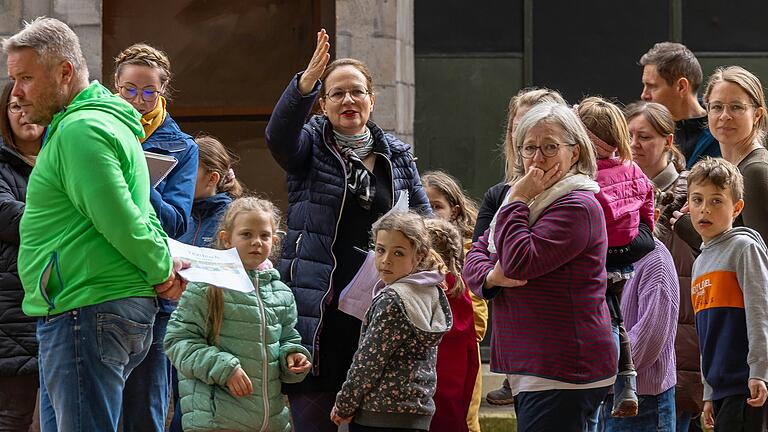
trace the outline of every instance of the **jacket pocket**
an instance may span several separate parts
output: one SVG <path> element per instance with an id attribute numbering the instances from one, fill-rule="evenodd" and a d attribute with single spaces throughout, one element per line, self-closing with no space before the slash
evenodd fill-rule
<path id="1" fill-rule="evenodd" d="M 49 311 L 55 309 L 55 304 L 52 297 L 48 291 L 48 285 L 51 275 L 55 276 L 59 286 L 59 291 L 62 291 L 64 287 L 64 283 L 61 274 L 59 265 L 58 252 L 54 250 L 48 262 L 42 271 L 38 281 L 38 290 L 48 306 Z"/>

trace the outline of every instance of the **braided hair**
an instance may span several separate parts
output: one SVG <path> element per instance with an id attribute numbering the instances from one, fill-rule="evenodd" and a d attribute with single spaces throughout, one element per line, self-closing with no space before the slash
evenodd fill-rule
<path id="1" fill-rule="evenodd" d="M 464 293 L 466 288 L 461 277 L 461 272 L 464 262 L 464 251 L 462 242 L 462 238 L 456 226 L 447 221 L 437 218 L 426 219 L 425 223 L 431 237 L 432 247 L 442 260 L 448 272 L 452 273 L 456 278 L 456 282 L 447 293 L 454 298 L 460 297 Z"/>
<path id="2" fill-rule="evenodd" d="M 128 65 L 136 65 L 149 67 L 159 71 L 161 85 L 165 88 L 166 94 L 170 89 L 169 84 L 171 77 L 171 71 L 170 60 L 165 52 L 144 43 L 139 43 L 130 46 L 119 53 L 115 59 L 115 79 L 116 83 L 123 66 Z"/>

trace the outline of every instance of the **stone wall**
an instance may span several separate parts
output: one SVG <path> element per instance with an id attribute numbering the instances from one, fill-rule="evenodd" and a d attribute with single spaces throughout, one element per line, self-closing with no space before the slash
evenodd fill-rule
<path id="1" fill-rule="evenodd" d="M 91 79 L 101 80 L 102 64 L 102 53 L 101 49 L 102 29 L 101 20 L 102 0 L 0 0 L 0 39 L 10 36 L 22 28 L 24 21 L 30 21 L 36 17 L 43 16 L 53 17 L 61 20 L 69 25 L 79 37 L 83 53 L 86 58 Z M 7 78 L 6 58 L 4 54 L 0 54 L 0 78 Z"/>
<path id="2" fill-rule="evenodd" d="M 335 52 L 336 58 L 351 57 L 364 61 L 368 66 L 373 76 L 377 97 L 373 115 L 373 120 L 384 129 L 393 133 L 406 142 L 413 144 L 413 130 L 415 95 L 413 9 L 415 0 L 336 0 L 336 41 Z"/>

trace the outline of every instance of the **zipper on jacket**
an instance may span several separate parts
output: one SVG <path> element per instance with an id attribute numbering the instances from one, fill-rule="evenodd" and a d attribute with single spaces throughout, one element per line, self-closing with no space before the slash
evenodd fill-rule
<path id="1" fill-rule="evenodd" d="M 295 249 L 295 255 L 294 259 L 291 260 L 291 263 L 289 269 L 289 276 L 291 281 L 295 280 L 294 279 L 294 269 L 296 261 L 298 257 L 298 252 L 301 240 L 302 240 L 303 232 L 301 232 L 298 237 L 296 242 Z"/>
<path id="2" fill-rule="evenodd" d="M 262 362 L 262 395 L 264 406 L 264 418 L 260 431 L 268 431 L 270 413 L 269 415 L 268 373 L 267 348 L 266 350 L 267 340 L 266 329 L 267 325 L 263 302 L 260 293 L 259 275 L 257 272 L 255 279 L 256 297 L 259 307 L 259 311 L 261 319 L 261 332 L 262 342 L 261 346 Z"/>
<path id="3" fill-rule="evenodd" d="M 197 237 L 200 231 L 201 226 L 202 222 L 202 217 L 200 217 L 197 221 L 197 227 L 193 236 L 192 243 L 192 245 L 196 245 L 197 243 Z M 195 217 L 196 216 L 192 215 L 192 218 L 195 219 Z"/>
<path id="4" fill-rule="evenodd" d="M 327 295 L 331 292 L 333 276 L 337 267 L 337 260 L 333 251 L 337 237 L 339 225 L 343 211 L 348 188 L 346 182 L 346 178 L 347 174 L 345 165 L 341 157 L 335 149 L 328 145 L 325 139 L 324 131 L 320 131 L 324 144 L 338 160 L 342 169 L 344 185 L 341 204 L 338 217 L 336 223 L 334 234 L 330 250 L 330 253 L 333 259 L 333 266 L 329 276 L 328 287 L 321 300 L 320 311 L 319 324 L 315 330 L 313 337 L 313 371 L 319 371 L 320 366 L 319 355 L 318 356 L 319 349 L 315 349 L 318 345 L 319 332 L 322 326 L 323 319 Z"/>

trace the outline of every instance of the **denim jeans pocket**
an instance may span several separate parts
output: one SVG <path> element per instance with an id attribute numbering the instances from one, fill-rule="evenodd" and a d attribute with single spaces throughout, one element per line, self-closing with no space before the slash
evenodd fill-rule
<path id="1" fill-rule="evenodd" d="M 115 314 L 107 313 L 97 313 L 97 331 L 99 350 L 101 361 L 105 363 L 120 366 L 127 365 L 132 355 L 136 355 L 147 349 L 151 341 L 152 325 L 137 322 Z"/>

